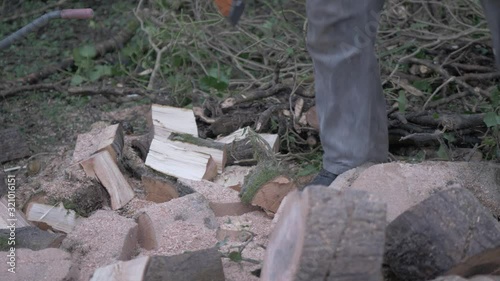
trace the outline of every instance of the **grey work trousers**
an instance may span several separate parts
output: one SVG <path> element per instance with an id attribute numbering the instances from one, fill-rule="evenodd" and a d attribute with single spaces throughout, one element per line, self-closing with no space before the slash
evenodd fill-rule
<path id="1" fill-rule="evenodd" d="M 388 129 L 385 100 L 382 89 L 379 67 L 375 51 L 375 42 L 378 29 L 380 13 L 384 5 L 384 0 L 307 0 L 306 7 L 308 22 L 306 42 L 308 51 L 313 61 L 315 80 L 316 105 L 320 126 L 320 137 L 324 151 L 322 168 L 337 175 L 367 162 L 379 163 L 388 161 Z M 500 66 L 500 0 L 481 0 L 493 37 L 497 65 Z"/>

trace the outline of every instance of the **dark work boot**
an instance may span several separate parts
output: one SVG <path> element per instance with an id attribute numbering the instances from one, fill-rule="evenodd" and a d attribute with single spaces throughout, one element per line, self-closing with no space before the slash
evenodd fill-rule
<path id="1" fill-rule="evenodd" d="M 336 175 L 324 169 L 321 169 L 317 176 L 309 183 L 305 186 L 302 189 L 302 190 L 309 186 L 318 185 L 324 186 L 328 186 L 336 179 L 338 175 Z"/>

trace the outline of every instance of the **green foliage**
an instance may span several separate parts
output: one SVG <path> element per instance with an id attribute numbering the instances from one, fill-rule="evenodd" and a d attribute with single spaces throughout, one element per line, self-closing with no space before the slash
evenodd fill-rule
<path id="1" fill-rule="evenodd" d="M 234 262 L 238 262 L 238 263 L 242 261 L 243 259 L 241 252 L 233 251 L 231 252 L 230 252 L 228 256 L 230 260 Z"/>
<path id="2" fill-rule="evenodd" d="M 450 160 L 449 154 L 448 151 L 448 147 L 443 143 L 442 142 L 437 152 L 438 157 L 443 160 Z"/>
<path id="3" fill-rule="evenodd" d="M 405 91 L 401 90 L 400 92 L 399 90 L 399 96 L 397 100 L 399 109 L 400 112 L 403 113 L 405 112 L 407 107 L 408 101 L 406 97 Z"/>
<path id="4" fill-rule="evenodd" d="M 423 92 L 432 92 L 432 86 L 428 81 L 424 80 L 417 80 L 412 83 L 413 86 Z"/>
<path id="5" fill-rule="evenodd" d="M 487 113 L 486 113 L 483 120 L 487 127 L 495 127 L 498 125 L 500 125 L 500 116 L 495 112 L 489 112 Z"/>
<path id="6" fill-rule="evenodd" d="M 218 91 L 219 95 L 222 92 L 227 90 L 229 85 L 229 79 L 231 72 L 231 68 L 227 67 L 222 71 L 215 67 L 208 70 L 208 74 L 200 79 L 200 88 L 205 91 L 210 91 L 210 89 L 214 89 Z"/>
<path id="7" fill-rule="evenodd" d="M 97 56 L 97 52 L 94 45 L 87 44 L 73 50 L 73 58 L 77 67 L 77 71 L 73 75 L 71 81 L 71 85 L 76 86 L 88 81 L 93 82 L 97 81 L 103 77 L 110 76 L 112 75 L 112 67 L 108 65 L 102 65 L 96 64 L 93 59 Z"/>

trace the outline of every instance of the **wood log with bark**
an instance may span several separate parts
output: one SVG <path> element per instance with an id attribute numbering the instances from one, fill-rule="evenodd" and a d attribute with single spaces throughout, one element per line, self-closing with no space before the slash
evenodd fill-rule
<path id="1" fill-rule="evenodd" d="M 385 257 L 385 262 L 388 266 L 389 272 L 401 280 L 423 280 L 435 278 L 461 264 L 466 262 L 474 256 L 493 249 L 500 247 L 500 225 L 487 208 L 483 206 L 480 202 L 471 192 L 464 188 L 454 188 L 438 192 L 405 212 L 392 221 L 387 228 L 387 237 Z M 478 264 L 486 265 L 494 262 L 496 267 L 499 258 L 486 255 L 486 259 Z M 473 269 L 475 265 L 466 266 L 456 269 L 457 273 Z M 488 275 L 489 272 L 480 271 Z"/>
<path id="2" fill-rule="evenodd" d="M 285 280 L 290 281 L 311 280 L 382 281 L 382 265 L 385 237 L 386 217 L 386 206 L 366 192 L 350 190 L 343 193 L 321 186 L 307 187 L 303 192 L 295 191 L 289 194 L 284 201 L 281 214 L 271 236 L 266 252 L 260 280 Z"/>
<path id="3" fill-rule="evenodd" d="M 0 229 L 0 241 L 4 241 L 7 243 L 0 243 L 0 251 L 8 251 L 12 245 L 18 249 L 23 248 L 27 248 L 36 251 L 41 250 L 47 248 L 59 248 L 62 242 L 66 235 L 62 233 L 54 233 L 47 231 L 42 230 L 37 227 L 31 226 L 23 226 L 15 229 L 15 235 L 13 238 L 9 229 Z M 15 244 L 7 242 L 14 240 Z"/>
<path id="4" fill-rule="evenodd" d="M 245 203 L 254 205 L 262 208 L 271 215 L 276 213 L 284 197 L 296 188 L 295 184 L 292 180 L 276 162 L 268 160 L 259 163 L 246 177 L 240 193 L 241 201 Z"/>
<path id="5" fill-rule="evenodd" d="M 31 154 L 28 146 L 26 142 L 20 132 L 18 128 L 11 128 L 5 129 L 0 131 L 0 163 L 2 163 L 14 160 L 23 158 L 28 156 Z"/>
<path id="6" fill-rule="evenodd" d="M 220 251 L 218 251 L 217 247 L 195 251 L 173 256 L 156 256 L 152 257 L 147 267 L 143 280 L 148 281 L 175 281 L 179 280 L 188 281 L 201 281 L 224 280 L 226 279 L 223 270 Z"/>
<path id="7" fill-rule="evenodd" d="M 122 281 L 124 280 L 143 281 L 214 281 L 225 280 L 221 259 L 221 255 L 215 247 L 210 249 L 195 251 L 172 256 L 146 256 L 123 262 L 113 264 L 99 268 L 94 272 L 91 281 Z"/>

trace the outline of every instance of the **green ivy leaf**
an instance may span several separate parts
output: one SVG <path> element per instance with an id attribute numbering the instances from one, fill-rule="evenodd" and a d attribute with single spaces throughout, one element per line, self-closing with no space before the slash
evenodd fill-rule
<path id="1" fill-rule="evenodd" d="M 104 76 L 110 76 L 112 73 L 112 69 L 110 66 L 102 65 L 97 65 L 89 74 L 89 79 L 94 82 Z"/>
<path id="2" fill-rule="evenodd" d="M 449 158 L 446 145 L 442 143 L 439 148 L 437 152 L 437 154 L 440 159 L 444 159 L 448 160 Z"/>
<path id="3" fill-rule="evenodd" d="M 84 45 L 79 49 L 79 53 L 82 57 L 87 58 L 94 58 L 97 54 L 97 52 L 94 46 L 92 45 Z"/>
<path id="4" fill-rule="evenodd" d="M 412 83 L 412 84 L 414 87 L 424 92 L 430 92 L 431 88 L 432 88 L 429 82 L 425 80 L 417 80 Z"/>
<path id="5" fill-rule="evenodd" d="M 73 86 L 77 86 L 84 82 L 85 80 L 86 79 L 82 76 L 78 75 L 74 75 L 71 80 L 71 85 Z"/>
<path id="6" fill-rule="evenodd" d="M 228 87 L 228 83 L 223 82 L 218 80 L 219 79 L 210 76 L 206 76 L 201 79 L 200 80 L 200 86 L 203 90 L 207 90 L 211 88 L 215 89 L 219 91 L 223 91 L 227 89 Z"/>
<path id="7" fill-rule="evenodd" d="M 230 260 L 234 262 L 241 262 L 242 260 L 242 256 L 240 252 L 238 252 L 232 251 L 234 252 L 230 252 L 229 255 Z"/>
<path id="8" fill-rule="evenodd" d="M 494 112 L 489 112 L 487 113 L 486 113 L 483 120 L 487 127 L 493 127 L 500 124 L 500 116 L 499 116 Z"/>

